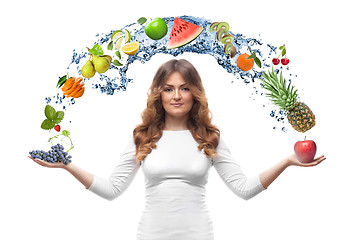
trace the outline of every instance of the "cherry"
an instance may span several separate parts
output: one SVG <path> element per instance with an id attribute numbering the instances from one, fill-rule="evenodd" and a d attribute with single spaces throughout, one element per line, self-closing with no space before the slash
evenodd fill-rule
<path id="1" fill-rule="evenodd" d="M 287 58 L 282 58 L 281 61 L 282 64 L 285 65 L 289 64 L 290 60 Z"/>
<path id="2" fill-rule="evenodd" d="M 274 58 L 273 57 L 272 62 L 274 65 L 278 65 L 280 62 L 279 58 Z"/>
<path id="3" fill-rule="evenodd" d="M 58 132 L 60 132 L 60 125 L 57 125 L 53 128 Z"/>

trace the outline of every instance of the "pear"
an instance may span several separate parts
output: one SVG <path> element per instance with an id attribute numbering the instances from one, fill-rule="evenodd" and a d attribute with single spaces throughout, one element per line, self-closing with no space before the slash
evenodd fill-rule
<path id="1" fill-rule="evenodd" d="M 92 60 L 94 67 L 96 71 L 96 72 L 101 73 L 105 73 L 110 67 L 110 63 L 111 63 L 108 58 L 104 55 L 98 56 L 94 55 L 92 58 Z"/>
<path id="2" fill-rule="evenodd" d="M 109 55 L 101 55 L 102 57 L 106 57 L 110 62 L 111 64 L 112 60 L 112 57 Z"/>
<path id="3" fill-rule="evenodd" d="M 96 72 L 93 64 L 89 59 L 82 68 L 81 71 L 82 76 L 86 78 L 90 78 L 94 76 Z"/>

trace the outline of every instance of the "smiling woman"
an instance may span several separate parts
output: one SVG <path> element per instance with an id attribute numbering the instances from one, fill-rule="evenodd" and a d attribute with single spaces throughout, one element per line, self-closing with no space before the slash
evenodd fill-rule
<path id="1" fill-rule="evenodd" d="M 286 158 L 262 173 L 248 178 L 243 172 L 239 164 L 232 156 L 217 127 L 211 123 L 212 116 L 208 108 L 208 104 L 201 78 L 193 65 L 185 59 L 178 60 L 174 59 L 163 63 L 156 72 L 148 93 L 147 106 L 142 114 L 142 122 L 133 130 L 133 136 L 109 177 L 105 179 L 87 172 L 71 163 L 66 165 L 46 162 L 30 157 L 37 163 L 46 167 L 62 168 L 68 171 L 90 191 L 108 200 L 112 200 L 121 195 L 128 188 L 141 166 L 145 179 L 145 194 L 146 198 L 145 207 L 138 225 L 137 240 L 155 240 L 181 240 L 185 239 L 208 240 L 214 240 L 212 220 L 209 213 L 205 199 L 206 186 L 210 168 L 214 167 L 225 184 L 237 195 L 246 200 L 255 196 L 268 187 L 287 167 L 292 165 L 303 166 L 314 166 L 326 159 L 322 156 L 309 163 L 300 163 L 294 154 Z"/>
<path id="2" fill-rule="evenodd" d="M 215 150 L 218 144 L 220 132 L 218 128 L 211 123 L 211 113 L 208 107 L 208 103 L 200 75 L 194 66 L 188 61 L 184 59 L 177 60 L 173 59 L 161 65 L 155 74 L 152 84 L 149 89 L 148 93 L 147 108 L 143 111 L 142 116 L 143 123 L 139 124 L 134 130 L 134 140 L 137 147 L 137 151 L 138 161 L 142 161 L 156 146 L 156 142 L 162 137 L 162 130 L 190 130 L 194 138 L 199 143 L 198 150 L 203 150 L 207 156 L 214 156 L 216 152 Z"/>

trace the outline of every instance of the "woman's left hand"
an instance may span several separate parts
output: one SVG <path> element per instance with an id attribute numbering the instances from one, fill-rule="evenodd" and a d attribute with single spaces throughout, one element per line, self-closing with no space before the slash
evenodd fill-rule
<path id="1" fill-rule="evenodd" d="M 309 167 L 318 165 L 320 163 L 326 159 L 324 155 L 322 155 L 319 157 L 315 158 L 312 162 L 308 163 L 301 163 L 297 158 L 295 154 L 291 155 L 272 167 L 260 174 L 260 179 L 261 183 L 265 189 L 285 170 L 288 166 L 294 166 Z"/>
<path id="2" fill-rule="evenodd" d="M 288 161 L 289 166 L 293 166 L 310 167 L 315 166 L 319 164 L 327 158 L 323 155 L 320 156 L 314 159 L 312 162 L 308 163 L 303 163 L 298 160 L 295 154 L 291 154 L 286 160 Z"/>

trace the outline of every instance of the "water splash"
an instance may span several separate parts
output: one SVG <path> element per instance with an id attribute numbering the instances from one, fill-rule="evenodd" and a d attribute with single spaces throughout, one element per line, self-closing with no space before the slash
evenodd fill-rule
<path id="1" fill-rule="evenodd" d="M 243 53 L 248 53 L 249 46 L 254 53 L 255 51 L 262 63 L 263 68 L 267 68 L 271 67 L 271 59 L 275 57 L 277 48 L 269 43 L 263 44 L 262 39 L 248 38 L 242 34 L 230 32 L 234 37 L 233 45 L 237 48 L 237 55 L 233 58 L 223 52 L 224 45 L 216 40 L 215 33 L 210 32 L 209 27 L 214 22 L 203 18 L 188 16 L 180 16 L 180 18 L 203 27 L 204 31 L 192 42 L 181 47 L 173 49 L 166 48 L 175 17 L 167 17 L 163 18 L 168 27 L 168 34 L 160 40 L 155 41 L 148 38 L 144 31 L 144 26 L 137 23 L 128 24 L 119 30 L 128 29 L 131 34 L 131 41 L 137 40 L 140 44 L 139 51 L 133 56 L 126 56 L 123 53 L 121 61 L 124 66 L 118 67 L 112 64 L 109 70 L 104 74 L 96 74 L 92 79 L 85 79 L 86 82 L 91 82 L 93 89 L 99 89 L 103 94 L 112 95 L 117 92 L 126 91 L 129 82 L 133 81 L 133 79 L 128 78 L 126 74 L 131 64 L 136 61 L 143 63 L 147 62 L 155 55 L 160 53 L 165 54 L 169 54 L 175 57 L 188 52 L 200 54 L 206 54 L 214 57 L 219 65 L 229 73 L 235 76 L 235 78 L 242 81 L 247 85 L 251 84 L 254 90 L 253 96 L 259 95 L 263 97 L 262 86 L 256 79 L 260 77 L 262 69 L 258 69 L 256 65 L 252 70 L 245 72 L 236 66 L 236 60 L 239 55 Z M 90 56 L 86 48 L 80 51 L 74 49 L 71 61 L 67 68 L 69 72 L 76 72 L 81 76 L 81 67 Z M 58 95 L 45 98 L 47 104 L 53 100 L 57 104 L 63 105 L 64 111 L 69 106 L 75 104 L 75 99 L 65 99 L 65 96 Z M 93 44 L 99 44 L 105 50 L 113 32 L 98 34 L 96 36 L 97 40 Z M 277 122 L 284 123 L 285 112 L 279 111 L 271 110 L 270 116 L 275 118 Z M 281 70 L 289 70 L 289 66 L 284 69 Z M 286 132 L 284 126 L 281 131 Z"/>

